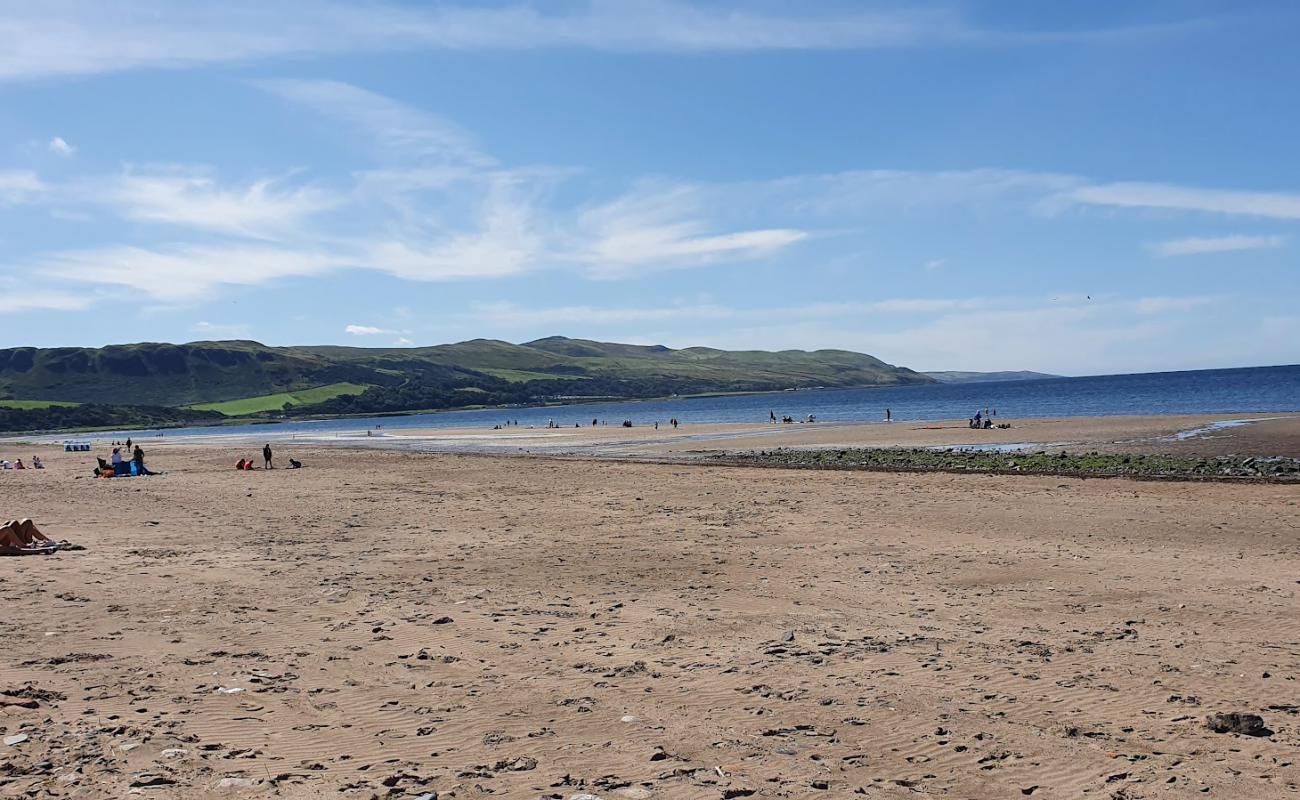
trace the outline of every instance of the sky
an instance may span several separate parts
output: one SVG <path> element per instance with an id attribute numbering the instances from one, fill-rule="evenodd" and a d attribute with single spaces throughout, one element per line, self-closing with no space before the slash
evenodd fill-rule
<path id="1" fill-rule="evenodd" d="M 419 2 L 0 0 L 0 348 L 248 338 L 272 345 L 422 346 L 482 337 L 520 342 L 551 335 L 684 347 L 855 350 L 922 371 L 1029 369 L 1071 375 L 1300 363 L 1300 199 L 1299 4 L 1242 0 L 904 2 L 639 0 Z"/>

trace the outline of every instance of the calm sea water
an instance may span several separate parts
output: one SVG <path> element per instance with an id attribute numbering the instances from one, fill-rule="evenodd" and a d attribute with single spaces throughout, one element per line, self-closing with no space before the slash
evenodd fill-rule
<path id="1" fill-rule="evenodd" d="M 1287 366 L 1137 374 L 975 384 L 933 385 L 866 389 L 808 390 L 770 394 L 431 413 L 397 417 L 360 418 L 166 430 L 165 437 L 205 435 L 249 435 L 272 438 L 290 435 L 327 435 L 371 429 L 394 430 L 417 428 L 491 427 L 507 420 L 517 420 L 520 426 L 544 427 L 550 419 L 567 428 L 599 419 L 615 425 L 628 418 L 639 425 L 676 418 L 687 424 L 767 421 L 769 412 L 804 419 L 811 413 L 820 421 L 879 421 L 888 407 L 897 421 L 967 419 L 980 409 L 995 408 L 999 419 L 1042 417 L 1300 411 L 1300 365 Z M 151 431 L 120 431 L 118 435 L 155 436 Z"/>

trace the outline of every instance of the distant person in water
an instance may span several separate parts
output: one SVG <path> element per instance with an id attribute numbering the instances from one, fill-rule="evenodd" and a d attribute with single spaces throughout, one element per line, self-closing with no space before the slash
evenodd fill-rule
<path id="1" fill-rule="evenodd" d="M 273 465 L 272 461 L 273 457 L 273 453 L 269 443 L 266 443 L 263 448 L 264 468 L 267 469 L 273 469 Z"/>
<path id="2" fill-rule="evenodd" d="M 885 411 L 885 422 L 892 422 L 892 411 L 888 407 Z"/>
<path id="3" fill-rule="evenodd" d="M 770 422 L 774 423 L 777 421 L 776 416 L 774 412 L 774 410 L 773 410 L 769 412 Z"/>

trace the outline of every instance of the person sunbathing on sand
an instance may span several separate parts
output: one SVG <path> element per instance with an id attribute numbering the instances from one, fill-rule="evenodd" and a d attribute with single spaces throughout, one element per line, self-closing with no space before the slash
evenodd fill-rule
<path id="1" fill-rule="evenodd" d="M 21 555 L 33 552 L 47 553 L 57 550 L 83 550 L 82 546 L 72 544 L 66 541 L 54 541 L 40 531 L 30 518 L 5 522 L 0 528 L 0 555 Z"/>
<path id="2" fill-rule="evenodd" d="M 17 549 L 28 548 L 39 545 L 50 545 L 55 544 L 37 528 L 31 519 L 10 520 L 0 527 L 0 548 L 13 548 Z"/>

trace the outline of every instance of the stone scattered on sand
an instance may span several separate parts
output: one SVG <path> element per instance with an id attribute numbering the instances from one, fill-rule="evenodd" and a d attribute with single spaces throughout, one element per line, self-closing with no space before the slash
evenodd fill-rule
<path id="1" fill-rule="evenodd" d="M 132 781 L 130 785 L 131 788 L 142 788 L 171 785 L 177 781 L 162 775 L 150 773 L 143 773 L 136 776 Z"/>
<path id="2" fill-rule="evenodd" d="M 3 740 L 4 744 L 8 746 L 15 746 L 29 740 L 29 736 L 25 733 L 21 733 L 5 737 Z"/>
<path id="3" fill-rule="evenodd" d="M 219 780 L 216 785 L 216 789 L 236 789 L 251 788 L 255 787 L 258 783 L 256 779 L 245 777 L 226 777 Z"/>
<path id="4" fill-rule="evenodd" d="M 1264 724 L 1264 720 L 1259 715 L 1244 713 L 1233 712 L 1213 714 L 1207 717 L 1206 726 L 1211 730 L 1217 733 L 1237 733 L 1252 736 L 1265 736 L 1270 733 Z"/>

